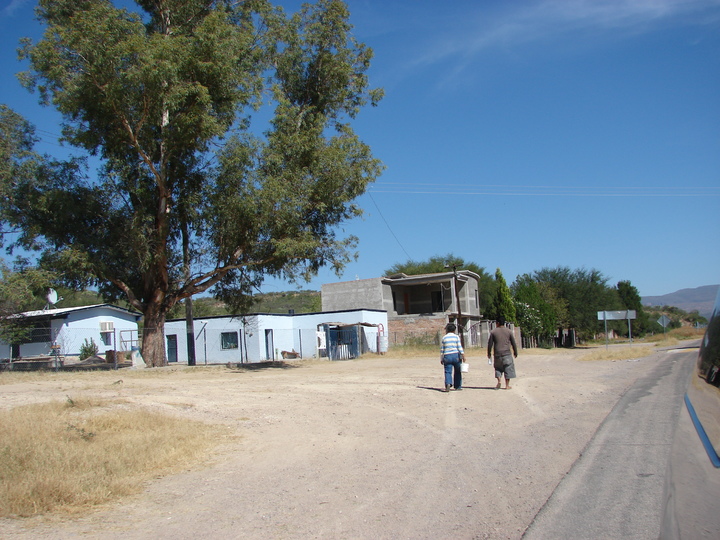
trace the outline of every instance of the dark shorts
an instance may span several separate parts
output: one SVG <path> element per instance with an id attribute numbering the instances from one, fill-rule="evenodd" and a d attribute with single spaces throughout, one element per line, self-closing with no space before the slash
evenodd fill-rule
<path id="1" fill-rule="evenodd" d="M 514 361 L 512 354 L 507 354 L 509 355 L 495 356 L 494 361 L 495 377 L 500 378 L 504 376 L 507 379 L 515 378 L 516 376 L 515 370 Z"/>

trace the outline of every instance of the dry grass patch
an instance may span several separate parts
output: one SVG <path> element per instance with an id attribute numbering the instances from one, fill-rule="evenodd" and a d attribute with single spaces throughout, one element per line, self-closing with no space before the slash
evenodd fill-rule
<path id="1" fill-rule="evenodd" d="M 673 346 L 677 344 L 681 341 L 697 339 L 700 339 L 704 336 L 705 328 L 682 327 L 681 328 L 673 329 L 668 332 L 660 334 L 660 333 L 642 338 L 644 342 L 654 343 L 658 346 Z"/>
<path id="2" fill-rule="evenodd" d="M 440 352 L 440 345 L 396 345 L 388 348 L 384 356 L 385 358 L 394 359 L 392 358 L 400 359 L 434 356 L 439 356 Z"/>
<path id="3" fill-rule="evenodd" d="M 226 369 L 225 365 L 214 365 L 190 367 L 183 365 L 166 367 L 139 369 L 124 368 L 117 370 L 60 371 L 44 370 L 29 372 L 18 372 L 14 371 L 0 372 L 0 385 L 11 384 L 30 383 L 40 381 L 75 382 L 89 382 L 94 384 L 98 382 L 116 383 L 123 380 L 168 379 L 192 379 L 200 375 L 221 375 Z"/>
<path id="4" fill-rule="evenodd" d="M 530 355 L 534 356 L 557 355 L 566 355 L 570 356 L 578 354 L 576 349 L 566 348 L 560 347 L 558 348 L 526 348 L 518 350 L 519 356 L 523 356 Z"/>
<path id="5" fill-rule="evenodd" d="M 655 347 L 649 346 L 639 346 L 636 347 L 599 348 L 580 356 L 577 360 L 587 361 L 612 360 L 610 361 L 626 360 L 645 357 L 651 355 L 656 351 Z"/>
<path id="6" fill-rule="evenodd" d="M 222 427 L 169 416 L 142 409 L 128 409 L 126 405 L 95 399 L 68 399 L 64 401 L 18 407 L 0 415 L 0 516 L 26 516 L 51 512 L 73 512 L 138 492 L 146 481 L 198 462 L 206 450 L 227 436 L 227 431 Z"/>
<path id="7" fill-rule="evenodd" d="M 15 384 L 27 382 L 32 382 L 40 380 L 46 380 L 49 372 L 36 371 L 28 372 L 2 371 L 0 374 L 0 385 L 11 384 Z"/>
<path id="8" fill-rule="evenodd" d="M 652 343 L 656 347 L 666 347 L 666 348 L 679 346 L 680 340 L 674 337 L 669 337 L 661 335 L 657 335 L 644 339 L 648 343 Z"/>

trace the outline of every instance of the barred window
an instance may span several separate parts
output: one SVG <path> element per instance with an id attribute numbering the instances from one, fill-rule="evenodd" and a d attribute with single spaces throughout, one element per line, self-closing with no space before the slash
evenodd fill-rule
<path id="1" fill-rule="evenodd" d="M 52 342 L 51 322 L 48 318 L 48 320 L 42 320 L 35 323 L 31 329 L 29 337 L 28 342 L 33 343 L 47 343 Z"/>
<path id="2" fill-rule="evenodd" d="M 238 332 L 221 332 L 221 349 L 238 349 Z"/>

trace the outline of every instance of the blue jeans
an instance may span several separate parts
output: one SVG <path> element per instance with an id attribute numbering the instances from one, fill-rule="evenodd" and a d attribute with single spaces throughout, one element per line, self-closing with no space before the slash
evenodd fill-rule
<path id="1" fill-rule="evenodd" d="M 443 359 L 444 361 L 445 385 L 453 385 L 455 389 L 459 389 L 462 385 L 461 364 L 460 355 L 457 353 L 445 355 Z"/>

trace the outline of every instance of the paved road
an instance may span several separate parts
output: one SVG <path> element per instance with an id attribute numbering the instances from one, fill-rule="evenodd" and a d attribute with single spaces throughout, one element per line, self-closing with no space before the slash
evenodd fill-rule
<path id="1" fill-rule="evenodd" d="M 600 427 L 577 462 L 556 489 L 523 536 L 526 540 L 571 538 L 576 539 L 658 539 L 660 532 L 663 507 L 663 490 L 673 438 L 689 378 L 697 352 L 677 350 L 658 353 L 658 365 L 633 385 L 623 396 Z"/>

